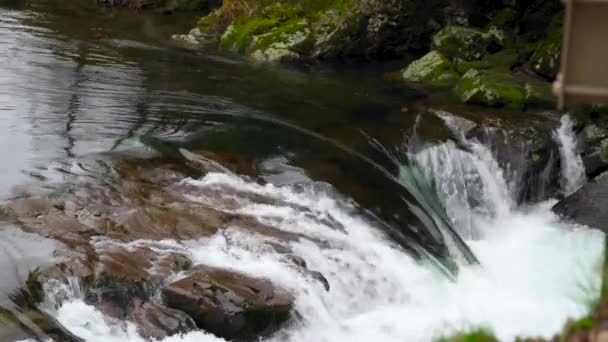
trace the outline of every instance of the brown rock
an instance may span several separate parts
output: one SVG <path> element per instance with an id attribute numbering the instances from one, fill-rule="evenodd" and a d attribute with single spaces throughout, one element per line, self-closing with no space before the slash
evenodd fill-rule
<path id="1" fill-rule="evenodd" d="M 192 319 L 184 313 L 180 311 L 168 308 L 162 305 L 148 302 L 141 302 L 134 302 L 128 319 L 138 327 L 138 331 L 144 338 L 163 339 L 169 336 L 177 334 L 182 334 L 196 329 L 196 325 Z"/>
<path id="2" fill-rule="evenodd" d="M 190 315 L 199 327 L 226 339 L 241 338 L 249 338 L 269 333 L 273 331 L 282 323 L 287 320 L 293 305 L 293 297 L 287 292 L 274 286 L 270 281 L 251 277 L 231 271 L 206 267 L 201 267 L 194 273 L 187 277 L 171 284 L 163 290 L 163 296 L 167 306 L 180 310 Z"/>

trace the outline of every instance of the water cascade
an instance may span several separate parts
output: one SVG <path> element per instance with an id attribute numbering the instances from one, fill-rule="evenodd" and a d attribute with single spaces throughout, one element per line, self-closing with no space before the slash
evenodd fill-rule
<path id="1" fill-rule="evenodd" d="M 587 313 L 587 295 L 599 295 L 600 279 L 597 265 L 602 262 L 603 234 L 598 231 L 563 224 L 550 210 L 551 201 L 522 209 L 516 206 L 498 164 L 486 147 L 472 140 L 465 150 L 450 142 L 424 148 L 412 156 L 417 174 L 432 186 L 424 191 L 436 191 L 441 203 L 415 203 L 421 206 L 443 206 L 449 219 L 481 264 L 470 264 L 458 258 L 459 272 L 454 280 L 434 268 L 431 260 L 416 260 L 388 239 L 379 226 L 359 214 L 352 202 L 339 194 L 328 184 L 311 181 L 290 185 L 260 184 L 237 175 L 218 172 L 209 173 L 199 179 L 183 179 L 182 183 L 201 192 L 189 194 L 191 201 L 230 212 L 249 215 L 282 231 L 298 233 L 305 237 L 289 243 L 289 247 L 313 269 L 323 273 L 331 286 L 327 292 L 322 284 L 286 263 L 283 256 L 267 246 L 265 238 L 234 227 L 208 238 L 194 241 L 134 241 L 129 246 L 150 246 L 157 250 L 178 251 L 192 259 L 194 264 L 228 267 L 238 271 L 269 279 L 295 294 L 297 316 L 268 341 L 431 341 L 440 336 L 478 327 L 490 328 L 502 341 L 512 341 L 518 336 L 553 336 L 570 317 L 578 317 Z M 50 311 L 66 328 L 88 341 L 143 341 L 131 324 L 112 320 L 84 302 L 77 293 L 64 299 Z M 163 342 L 214 341 L 221 340 L 203 332 L 168 338 Z M 401 179 L 405 182 L 412 166 L 403 164 Z"/>
<path id="2" fill-rule="evenodd" d="M 563 195 L 567 196 L 575 192 L 585 184 L 586 180 L 585 170 L 581 156 L 578 150 L 576 135 L 574 131 L 574 124 L 572 120 L 568 115 L 564 115 L 561 119 L 561 125 L 554 133 L 554 139 L 558 142 L 559 146 L 561 161 L 561 187 Z"/>

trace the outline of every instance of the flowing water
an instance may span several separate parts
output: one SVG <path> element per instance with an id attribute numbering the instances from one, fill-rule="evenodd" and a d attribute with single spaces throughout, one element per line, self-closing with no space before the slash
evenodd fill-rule
<path id="1" fill-rule="evenodd" d="M 324 275 L 331 288 L 328 292 L 322 283 L 284 261 L 284 256 L 268 246 L 268 239 L 235 225 L 208 236 L 192 239 L 119 239 L 94 235 L 89 242 L 95 249 L 110 245 L 132 250 L 146 246 L 160 253 L 181 253 L 197 264 L 222 267 L 269 279 L 294 294 L 296 315 L 268 341 L 430 341 L 439 336 L 471 328 L 487 327 L 505 342 L 520 336 L 553 336 L 568 318 L 586 315 L 590 300 L 599 295 L 603 233 L 565 223 L 552 213 L 550 198 L 533 205 L 519 204 L 512 180 L 493 149 L 431 114 L 424 116 L 418 131 L 419 146 L 396 154 L 379 152 L 367 139 L 374 136 L 383 147 L 401 144 L 403 131 L 415 126 L 419 93 L 380 80 L 383 66 L 369 71 L 358 67 L 322 68 L 307 70 L 252 66 L 234 57 L 186 51 L 171 46 L 166 37 L 192 26 L 196 16 L 136 15 L 99 9 L 88 1 L 24 0 L 0 1 L 0 115 L 2 198 L 9 201 L 26 195 L 63 192 L 95 197 L 94 186 L 107 189 L 123 185 L 110 176 L 119 161 L 152 158 L 159 152 L 208 171 L 183 175 L 159 186 L 168 193 L 178 191 L 193 205 L 252 218 L 285 234 L 297 234 L 301 237 L 283 242 L 312 269 Z M 45 298 L 39 308 L 62 325 L 69 333 L 87 341 L 144 341 L 132 323 L 116 320 L 86 302 L 86 286 L 74 278 L 65 283 L 44 283 Z M 0 264 L 4 276 L 0 283 L 0 306 L 15 311 L 10 294 L 33 268 L 50 263 L 60 243 L 2 224 L 0 250 L 7 255 Z M 580 187 L 580 164 L 571 123 L 565 118 L 556 134 L 560 148 L 564 194 Z M 220 341 L 218 337 L 202 332 L 194 332 L 163 341 Z M 513 121 L 528 124 L 520 117 L 534 117 L 551 133 L 556 118 L 514 114 Z M 13 341 L 36 336 L 23 331 Z M 204 159 L 197 151 L 211 152 Z"/>
<path id="2" fill-rule="evenodd" d="M 586 183 L 586 176 L 582 158 L 579 151 L 579 147 L 577 143 L 576 134 L 573 129 L 574 124 L 572 120 L 568 115 L 564 115 L 561 119 L 561 124 L 559 128 L 555 133 L 555 139 L 559 142 L 561 159 L 562 160 L 561 169 L 561 185 L 563 194 L 567 196 L 579 190 Z"/>

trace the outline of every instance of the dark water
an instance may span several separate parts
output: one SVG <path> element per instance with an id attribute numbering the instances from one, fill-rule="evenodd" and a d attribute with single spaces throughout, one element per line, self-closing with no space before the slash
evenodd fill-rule
<path id="1" fill-rule="evenodd" d="M 359 65 L 288 67 L 252 65 L 237 57 L 184 49 L 173 45 L 169 38 L 171 34 L 185 32 L 196 23 L 197 16 L 192 14 L 166 15 L 154 13 L 139 14 L 100 8 L 89 0 L 50 0 L 12 1 L 0 0 L 0 175 L 0 198 L 6 200 L 27 192 L 44 191 L 71 176 L 73 166 L 81 160 L 107 160 L 121 155 L 144 156 L 150 151 L 143 143 L 162 149 L 178 147 L 209 150 L 221 155 L 228 155 L 244 163 L 243 172 L 261 173 L 269 160 L 284 160 L 302 172 L 262 175 L 275 182 L 289 182 L 304 172 L 316 179 L 326 180 L 372 211 L 382 206 L 386 220 L 403 221 L 401 193 L 368 163 L 373 160 L 390 172 L 393 164 L 368 143 L 371 136 L 385 146 L 396 146 L 402 143 L 404 134 L 410 131 L 418 114 L 429 108 L 445 108 L 444 96 L 428 101 L 425 93 L 384 79 L 382 74 L 402 68 L 406 61 L 372 67 Z M 51 242 L 40 241 L 8 230 L 3 230 L 7 247 L 0 245 L 7 257 L 0 267 L 7 275 L 0 282 L 0 289 L 8 289 L 23 280 L 29 269 L 48 258 L 44 245 L 52 250 Z M 420 132 L 427 139 L 445 138 L 449 133 L 437 118 L 426 116 Z M 471 117 L 478 117 L 481 112 L 466 110 Z M 371 160 L 356 157 L 356 152 Z"/>

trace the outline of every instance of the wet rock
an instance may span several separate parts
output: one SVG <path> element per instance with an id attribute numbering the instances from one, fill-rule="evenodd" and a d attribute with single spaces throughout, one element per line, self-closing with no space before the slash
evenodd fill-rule
<path id="1" fill-rule="evenodd" d="M 608 199 L 608 174 L 602 174 L 584 186 L 579 190 L 561 201 L 553 207 L 553 211 L 565 218 L 580 224 L 606 231 L 608 230 L 608 211 L 604 209 Z"/>
<path id="2" fill-rule="evenodd" d="M 96 305 L 106 314 L 121 319 L 125 317 L 132 300 L 138 300 L 145 301 L 153 295 L 155 291 L 160 288 L 168 277 L 189 267 L 190 263 L 187 257 L 181 254 L 170 252 L 161 253 L 145 246 L 132 246 L 128 247 L 109 240 L 103 240 L 95 243 L 96 259 L 91 261 L 94 266 L 94 276 L 84 281 L 87 285 L 87 301 Z"/>
<path id="3" fill-rule="evenodd" d="M 431 51 L 426 55 L 410 64 L 407 68 L 403 70 L 402 75 L 403 79 L 408 82 L 420 83 L 426 86 L 433 87 L 447 87 L 456 83 L 459 77 L 459 75 L 455 72 L 451 62 L 440 53 L 436 51 Z"/>
<path id="4" fill-rule="evenodd" d="M 440 31 L 433 37 L 432 44 L 432 48 L 450 59 L 460 59 L 468 61 L 474 61 L 483 57 L 489 44 L 489 37 L 483 32 L 479 30 L 471 28 L 458 26 L 447 26 Z"/>
<path id="5" fill-rule="evenodd" d="M 213 333 L 221 337 L 230 339 L 241 338 L 250 338 L 270 333 L 276 329 L 288 319 L 293 305 L 293 297 L 287 292 L 275 286 L 268 280 L 254 278 L 249 276 L 226 270 L 206 267 L 200 267 L 186 278 L 176 281 L 163 289 L 163 297 L 167 306 L 184 312 L 191 316 L 200 328 Z"/>
<path id="6" fill-rule="evenodd" d="M 457 95 L 462 102 L 468 104 L 478 104 L 493 107 L 506 107 L 514 109 L 521 109 L 524 107 L 526 95 L 523 82 L 522 82 L 508 72 L 493 70 L 483 70 L 471 69 L 461 78 L 457 85 L 455 90 Z"/>
<path id="7" fill-rule="evenodd" d="M 168 308 L 162 305 L 149 302 L 134 301 L 128 317 L 128 320 L 136 325 L 141 336 L 148 339 L 156 339 L 160 340 L 173 335 L 186 333 L 195 330 L 196 326 L 192 318 L 180 311 Z"/>
<path id="8" fill-rule="evenodd" d="M 559 193 L 559 152 L 558 147 L 551 135 L 551 129 L 527 124 L 522 127 L 516 127 L 506 126 L 501 123 L 494 122 L 479 126 L 469 131 L 466 138 L 478 140 L 490 149 L 504 172 L 505 179 L 512 184 L 512 188 L 516 191 L 515 198 L 519 203 L 534 202 L 545 200 Z"/>
<path id="9" fill-rule="evenodd" d="M 597 176 L 608 169 L 608 139 L 603 139 L 587 144 L 588 148 L 583 152 L 582 157 L 585 168 L 586 173 L 588 177 L 593 177 Z"/>

